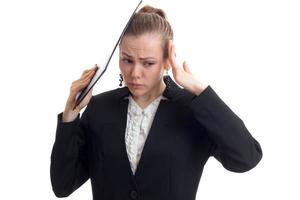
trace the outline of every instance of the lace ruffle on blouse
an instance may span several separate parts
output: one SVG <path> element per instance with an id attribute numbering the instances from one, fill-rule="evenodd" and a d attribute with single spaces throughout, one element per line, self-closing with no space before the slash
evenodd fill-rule
<path id="1" fill-rule="evenodd" d="M 152 124 L 153 120 L 159 104 L 160 100 L 166 98 L 161 95 L 154 100 L 144 109 L 140 108 L 138 104 L 133 100 L 132 96 L 128 96 L 129 102 L 128 107 L 127 118 L 127 122 L 125 138 L 127 153 L 130 163 L 133 174 L 135 174 L 137 166 L 141 156 L 145 142 Z"/>

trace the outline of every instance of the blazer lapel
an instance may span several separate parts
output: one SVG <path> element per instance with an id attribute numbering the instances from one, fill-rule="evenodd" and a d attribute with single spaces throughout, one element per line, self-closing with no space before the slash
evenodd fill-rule
<path id="1" fill-rule="evenodd" d="M 127 120 L 127 113 L 129 100 L 127 99 L 122 99 L 120 102 L 119 106 L 120 120 L 120 126 L 121 124 L 120 133 L 120 143 L 122 154 L 122 155 L 124 158 L 124 162 L 126 162 L 126 165 L 125 163 L 128 172 L 132 178 L 133 180 L 133 175 L 128 157 L 127 152 L 125 141 L 125 137 Z"/>
<path id="2" fill-rule="evenodd" d="M 135 179 L 139 179 L 139 177 L 143 177 L 144 170 L 145 168 L 144 166 L 148 163 L 150 163 L 146 160 L 155 153 L 161 148 L 161 145 L 158 143 L 163 141 L 161 139 L 161 134 L 164 134 L 165 130 L 165 124 L 167 124 L 168 120 L 168 116 L 167 112 L 170 106 L 170 104 L 168 104 L 167 100 L 161 99 L 160 104 L 159 102 L 158 108 L 153 120 L 152 124 L 145 142 L 139 162 L 136 171 L 135 176 L 134 174 Z M 154 165 L 158 163 L 152 163 Z M 160 152 L 163 153 L 165 152 Z"/>

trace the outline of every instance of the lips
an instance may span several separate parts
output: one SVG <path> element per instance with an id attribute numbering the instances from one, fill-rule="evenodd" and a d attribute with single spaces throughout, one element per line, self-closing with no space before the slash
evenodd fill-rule
<path id="1" fill-rule="evenodd" d="M 144 88 L 144 85 L 142 84 L 131 83 L 129 84 L 132 89 L 140 89 Z"/>
<path id="2" fill-rule="evenodd" d="M 134 83 L 130 83 L 130 85 L 135 86 L 143 86 L 143 84 Z"/>

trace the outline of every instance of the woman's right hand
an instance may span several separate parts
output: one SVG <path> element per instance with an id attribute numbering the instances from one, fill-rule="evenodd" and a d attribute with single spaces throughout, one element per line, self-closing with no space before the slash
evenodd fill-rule
<path id="1" fill-rule="evenodd" d="M 77 80 L 73 82 L 70 89 L 70 93 L 63 114 L 62 121 L 65 122 L 70 122 L 76 119 L 77 115 L 79 114 L 80 110 L 86 106 L 90 100 L 92 96 L 92 88 L 78 106 L 74 109 L 76 102 L 76 95 L 84 88 L 88 85 L 91 79 L 94 75 L 98 68 L 97 63 L 93 68 L 85 70 L 84 71 L 80 79 Z"/>

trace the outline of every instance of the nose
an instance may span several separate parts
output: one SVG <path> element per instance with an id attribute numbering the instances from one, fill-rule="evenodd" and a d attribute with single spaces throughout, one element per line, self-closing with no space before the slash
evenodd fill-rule
<path id="1" fill-rule="evenodd" d="M 139 79 L 140 78 L 142 73 L 141 68 L 138 64 L 135 64 L 132 68 L 131 73 L 131 77 L 134 79 Z"/>

